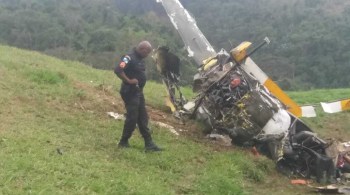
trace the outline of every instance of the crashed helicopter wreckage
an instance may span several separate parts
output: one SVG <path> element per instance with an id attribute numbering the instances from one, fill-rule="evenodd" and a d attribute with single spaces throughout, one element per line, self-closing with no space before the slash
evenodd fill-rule
<path id="1" fill-rule="evenodd" d="M 166 105 L 167 105 L 175 115 L 179 114 L 177 111 L 181 109 L 187 101 L 182 94 L 179 86 L 180 76 L 180 59 L 176 55 L 169 51 L 169 48 L 165 46 L 162 46 L 157 48 L 152 56 L 157 66 L 157 70 L 161 77 L 163 83 L 166 87 L 167 97 L 166 101 Z"/>
<path id="2" fill-rule="evenodd" d="M 199 66 L 199 71 L 194 77 L 193 90 L 198 93 L 197 97 L 192 101 L 187 102 L 183 96 L 177 84 L 179 74 L 165 67 L 174 65 L 175 63 L 168 61 L 169 49 L 160 48 L 155 51 L 154 57 L 167 89 L 168 95 L 167 104 L 175 115 L 183 120 L 194 119 L 204 123 L 210 132 L 225 134 L 229 135 L 233 144 L 244 146 L 254 146 L 261 152 L 275 161 L 278 169 L 283 173 L 297 175 L 308 178 L 315 177 L 318 182 L 334 182 L 336 166 L 340 152 L 334 149 L 335 144 L 328 143 L 320 138 L 306 125 L 298 117 L 302 116 L 307 117 L 315 116 L 315 112 L 312 106 L 300 107 L 283 92 L 255 63 L 250 56 L 262 46 L 270 42 L 267 38 L 256 48 L 248 52 L 251 42 L 244 42 L 229 52 L 223 50 L 216 52 L 196 25 L 195 21 L 178 0 L 157 1 L 162 4 L 175 28 L 179 31 L 191 58 L 192 56 Z M 176 91 L 180 97 L 175 98 Z M 177 79 L 172 79 L 175 74 Z"/>
<path id="3" fill-rule="evenodd" d="M 294 115 L 287 111 L 285 105 L 272 95 L 267 88 L 259 83 L 253 76 L 249 74 L 242 68 L 247 58 L 251 53 L 240 59 L 234 53 L 238 54 L 246 53 L 246 48 L 241 45 L 230 52 L 231 56 L 223 52 L 207 61 L 202 67 L 194 82 L 194 89 L 198 92 L 198 96 L 192 101 L 187 103 L 182 106 L 173 101 L 174 107 L 179 108 L 174 112 L 179 112 L 178 116 L 185 120 L 192 118 L 202 122 L 209 129 L 210 133 L 216 133 L 229 135 L 233 144 L 248 147 L 253 146 L 257 147 L 259 151 L 272 159 L 277 163 L 279 169 L 285 173 L 294 173 L 304 177 L 308 177 L 315 176 L 318 181 L 326 180 L 331 182 L 334 178 L 334 172 L 335 168 L 331 157 L 327 157 L 326 150 L 329 144 L 316 136 L 316 134 L 299 119 Z M 251 45 L 246 42 L 242 45 Z"/>

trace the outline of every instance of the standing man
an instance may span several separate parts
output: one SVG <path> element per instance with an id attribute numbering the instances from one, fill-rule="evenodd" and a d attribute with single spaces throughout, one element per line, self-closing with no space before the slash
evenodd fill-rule
<path id="1" fill-rule="evenodd" d="M 143 59 L 147 57 L 152 50 L 151 44 L 147 41 L 142 41 L 128 54 L 121 57 L 121 61 L 117 62 L 114 72 L 122 81 L 120 92 L 122 98 L 124 102 L 125 106 L 127 112 L 123 130 L 122 136 L 118 144 L 118 148 L 126 148 L 130 146 L 128 140 L 132 135 L 137 123 L 140 132 L 145 142 L 145 151 L 161 151 L 162 149 L 157 146 L 153 141 L 148 126 L 148 116 L 145 105 L 145 100 L 143 92 L 143 89 L 146 83 L 145 66 Z"/>

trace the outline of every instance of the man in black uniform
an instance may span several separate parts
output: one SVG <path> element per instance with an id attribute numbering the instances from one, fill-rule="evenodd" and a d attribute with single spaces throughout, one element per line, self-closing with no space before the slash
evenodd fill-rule
<path id="1" fill-rule="evenodd" d="M 122 136 L 118 144 L 118 147 L 126 148 L 130 146 L 128 141 L 132 134 L 137 124 L 141 134 L 143 136 L 145 143 L 145 151 L 161 151 L 162 149 L 157 146 L 152 140 L 148 126 L 148 115 L 145 106 L 145 100 L 143 92 L 143 89 L 146 83 L 145 66 L 143 59 L 147 57 L 152 50 L 151 44 L 147 41 L 142 41 L 130 53 L 121 57 L 121 61 L 117 62 L 114 72 L 122 81 L 120 92 L 122 98 L 124 102 L 127 113 L 123 131 Z"/>

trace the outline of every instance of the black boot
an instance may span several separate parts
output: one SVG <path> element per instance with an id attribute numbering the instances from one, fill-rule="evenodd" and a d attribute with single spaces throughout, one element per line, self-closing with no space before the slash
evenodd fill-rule
<path id="1" fill-rule="evenodd" d="M 163 149 L 159 147 L 150 139 L 146 139 L 145 142 L 145 152 L 158 152 L 163 150 Z"/>
<path id="2" fill-rule="evenodd" d="M 129 148 L 130 146 L 128 140 L 124 141 L 126 140 L 121 139 L 119 143 L 118 144 L 118 148 Z"/>

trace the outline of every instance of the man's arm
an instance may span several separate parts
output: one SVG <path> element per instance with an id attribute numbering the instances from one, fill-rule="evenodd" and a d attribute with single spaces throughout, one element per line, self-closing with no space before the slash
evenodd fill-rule
<path id="1" fill-rule="evenodd" d="M 128 65 L 131 60 L 131 58 L 127 55 L 126 55 L 122 57 L 121 61 L 117 64 L 116 65 L 116 69 L 115 67 L 114 73 L 124 82 L 130 84 L 138 84 L 138 80 L 136 79 L 132 79 L 128 78 L 124 71 L 128 66 Z"/>
<path id="2" fill-rule="evenodd" d="M 126 83 L 131 84 L 136 84 L 136 85 L 138 84 L 138 80 L 134 78 L 135 79 L 129 79 L 124 72 L 125 71 L 119 72 L 119 73 L 115 71 L 116 75 L 123 81 Z"/>

